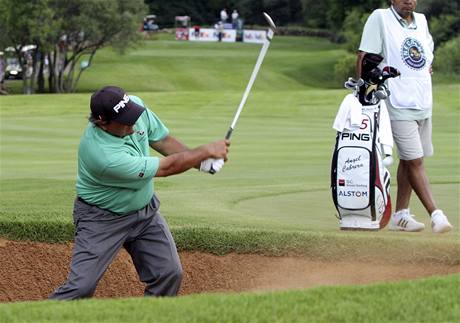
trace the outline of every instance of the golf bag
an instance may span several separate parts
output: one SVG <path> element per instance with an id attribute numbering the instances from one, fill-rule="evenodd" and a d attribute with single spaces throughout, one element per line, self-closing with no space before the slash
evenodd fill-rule
<path id="1" fill-rule="evenodd" d="M 385 103 L 382 99 L 387 97 L 389 93 L 383 83 L 386 78 L 399 75 L 397 70 L 387 67 L 382 71 L 376 67 L 382 61 L 380 56 L 377 55 L 365 58 L 368 70 L 363 69 L 363 78 L 357 81 L 350 79 L 345 83 L 346 88 L 354 88 L 354 93 L 346 96 L 341 105 L 333 126 L 337 131 L 335 146 L 332 158 L 331 171 L 331 188 L 333 201 L 338 213 L 341 230 L 378 230 L 386 226 L 391 216 L 390 175 L 384 164 L 391 165 L 391 156 L 393 144 L 390 121 Z"/>
<path id="2" fill-rule="evenodd" d="M 337 132 L 336 143 L 332 159 L 331 178 L 332 197 L 339 216 L 341 229 L 360 229 L 377 230 L 383 228 L 387 223 L 391 214 L 390 183 L 390 174 L 383 164 L 382 159 L 382 149 L 379 140 L 379 127 L 380 105 L 363 107 L 361 125 L 358 129 L 351 131 L 345 129 L 341 132 Z"/>

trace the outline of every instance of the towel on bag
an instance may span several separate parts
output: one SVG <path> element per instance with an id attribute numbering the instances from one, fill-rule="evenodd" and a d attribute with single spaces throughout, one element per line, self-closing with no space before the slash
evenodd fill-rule
<path id="1" fill-rule="evenodd" d="M 341 104 L 333 124 L 333 128 L 341 133 L 345 129 L 352 131 L 360 127 L 362 120 L 362 106 L 357 97 L 352 94 L 346 95 Z"/>

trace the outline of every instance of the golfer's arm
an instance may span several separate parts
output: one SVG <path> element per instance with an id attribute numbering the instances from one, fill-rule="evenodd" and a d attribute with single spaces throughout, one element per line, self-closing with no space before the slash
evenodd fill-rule
<path id="1" fill-rule="evenodd" d="M 169 135 L 166 136 L 166 137 L 159 141 L 149 143 L 150 147 L 160 153 L 164 156 L 169 156 L 169 155 L 185 151 L 190 149 L 176 138 Z"/>
<path id="2" fill-rule="evenodd" d="M 189 151 L 190 149 L 176 138 L 169 135 L 159 141 L 155 142 L 150 142 L 150 147 L 158 152 L 164 156 L 168 156 L 179 153 Z M 201 160 L 191 167 L 199 168 Z M 161 159 L 162 160 L 165 158 Z M 171 175 L 173 174 L 168 174 Z M 164 175 L 167 176 L 169 175 Z"/>
<path id="3" fill-rule="evenodd" d="M 200 147 L 193 149 L 171 154 L 167 156 L 160 159 L 159 167 L 154 177 L 164 177 L 181 173 L 199 165 L 201 161 L 209 157 L 210 155 L 209 151 L 207 150 L 206 146 L 200 146 Z"/>

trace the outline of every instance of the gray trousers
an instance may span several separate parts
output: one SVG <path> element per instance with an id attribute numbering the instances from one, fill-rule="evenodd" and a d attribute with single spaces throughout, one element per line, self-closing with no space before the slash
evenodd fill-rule
<path id="1" fill-rule="evenodd" d="M 166 222 L 158 211 L 159 207 L 159 200 L 154 196 L 149 204 L 144 208 L 124 216 L 116 215 L 106 210 L 101 209 L 96 206 L 89 205 L 78 199 L 74 203 L 75 240 L 69 275 L 66 282 L 49 296 L 50 299 L 66 300 L 90 297 L 94 294 L 97 284 L 112 261 L 122 247 L 126 249 L 132 258 L 135 267 L 141 281 L 146 283 L 144 296 L 175 296 L 179 290 L 182 278 L 182 268 L 173 238 Z"/>

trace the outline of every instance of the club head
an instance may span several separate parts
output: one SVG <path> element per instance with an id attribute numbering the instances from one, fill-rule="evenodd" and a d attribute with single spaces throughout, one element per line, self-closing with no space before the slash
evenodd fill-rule
<path id="1" fill-rule="evenodd" d="M 382 77 L 383 81 L 384 81 L 389 78 L 394 78 L 400 76 L 401 74 L 399 70 L 393 67 L 389 66 L 385 66 L 382 71 Z"/>
<path id="2" fill-rule="evenodd" d="M 273 21 L 271 17 L 265 12 L 263 12 L 263 14 L 270 27 L 270 28 L 274 33 L 276 29 L 276 26 Z"/>
<path id="3" fill-rule="evenodd" d="M 379 89 L 375 92 L 375 96 L 380 100 L 387 99 L 388 96 L 385 90 L 383 89 Z"/>
<path id="4" fill-rule="evenodd" d="M 363 83 L 359 81 L 362 81 L 362 79 L 357 80 L 353 79 L 355 78 L 349 77 L 347 81 L 344 83 L 344 87 L 348 89 L 356 90 L 358 88 L 363 85 Z"/>

